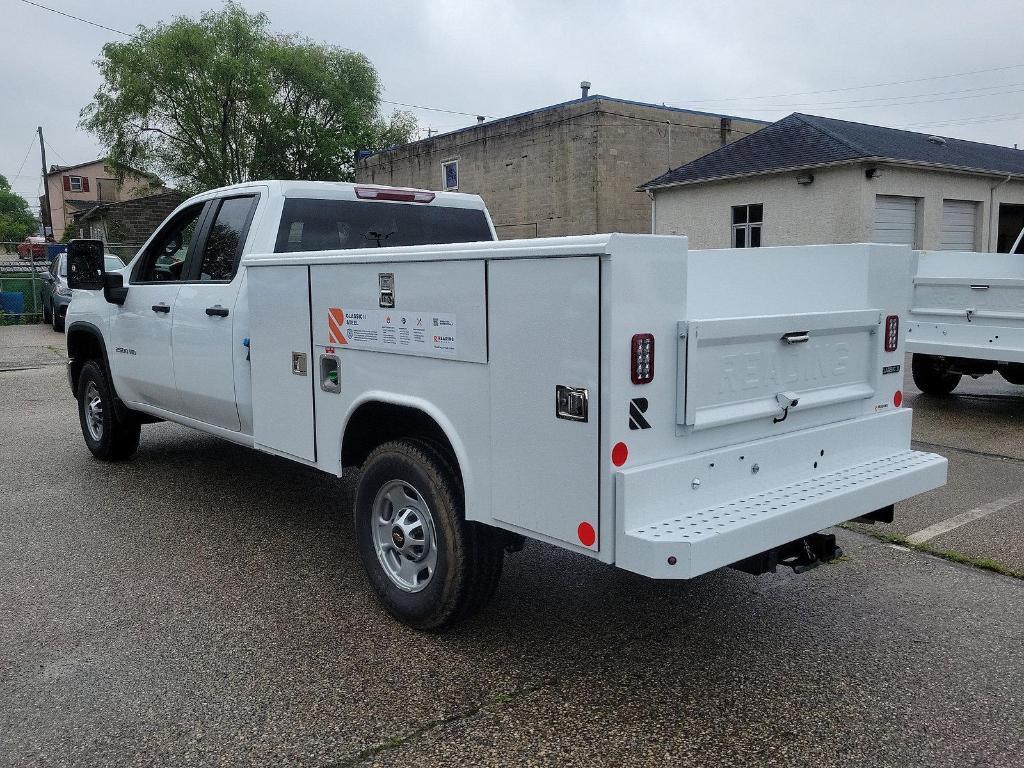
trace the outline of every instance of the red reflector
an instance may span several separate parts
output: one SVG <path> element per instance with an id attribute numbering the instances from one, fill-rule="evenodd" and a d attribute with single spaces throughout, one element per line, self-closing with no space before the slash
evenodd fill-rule
<path id="1" fill-rule="evenodd" d="M 643 334 L 636 334 L 632 337 L 631 348 L 631 379 L 633 384 L 645 384 L 653 381 L 654 373 L 655 340 L 653 334 L 645 333 Z"/>
<path id="2" fill-rule="evenodd" d="M 357 197 L 361 199 L 369 199 L 406 202 L 429 203 L 436 197 L 435 193 L 426 191 L 395 189 L 384 189 L 369 187 L 356 187 L 355 192 Z"/>
<path id="3" fill-rule="evenodd" d="M 886 352 L 892 352 L 896 351 L 898 343 L 899 323 L 899 317 L 896 315 L 891 315 L 886 318 L 885 327 L 885 337 L 884 348 Z"/>
<path id="4" fill-rule="evenodd" d="M 613 447 L 611 456 L 613 464 L 618 467 L 623 465 L 626 461 L 628 457 L 628 449 L 625 443 L 621 442 L 617 442 Z"/>
<path id="5" fill-rule="evenodd" d="M 595 543 L 596 539 L 596 534 L 592 525 L 586 522 L 582 522 L 578 527 L 578 537 L 580 541 L 584 546 L 589 547 Z"/>
<path id="6" fill-rule="evenodd" d="M 898 390 L 894 393 L 893 400 L 894 407 L 898 408 L 902 405 L 903 397 L 902 392 Z"/>

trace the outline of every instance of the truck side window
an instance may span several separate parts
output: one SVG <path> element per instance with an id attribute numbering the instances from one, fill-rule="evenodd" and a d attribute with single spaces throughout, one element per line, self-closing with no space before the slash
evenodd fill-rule
<path id="1" fill-rule="evenodd" d="M 182 279 L 182 273 L 192 239 L 203 207 L 201 202 L 184 210 L 162 229 L 148 248 L 134 276 L 135 282 L 158 282 L 177 281 Z"/>
<path id="2" fill-rule="evenodd" d="M 243 245 L 248 223 L 255 204 L 255 198 L 251 196 L 224 199 L 220 205 L 206 240 L 199 277 L 203 281 L 230 281 L 234 276 Z"/>

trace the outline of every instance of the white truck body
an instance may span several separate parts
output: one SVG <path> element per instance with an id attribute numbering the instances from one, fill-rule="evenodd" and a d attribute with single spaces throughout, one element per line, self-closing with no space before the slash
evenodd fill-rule
<path id="1" fill-rule="evenodd" d="M 908 325 L 907 349 L 914 353 L 999 362 L 1024 363 L 1024 256 L 1017 254 L 939 251 L 923 251 L 919 253 L 917 270 L 913 280 L 914 290 Z"/>
<path id="2" fill-rule="evenodd" d="M 362 201 L 376 215 L 401 202 L 352 185 L 268 182 L 212 191 L 182 206 L 205 204 L 188 257 L 172 242 L 163 266 L 149 243 L 121 273 L 126 291 L 77 290 L 68 315 L 69 370 L 87 440 L 92 395 L 78 379 L 85 359 L 100 347 L 119 411 L 170 420 L 340 476 L 367 457 L 377 430 L 392 436 L 427 428 L 434 443 L 444 443 L 459 479 L 465 520 L 553 544 L 655 578 L 689 578 L 800 540 L 823 528 L 874 512 L 945 483 L 946 459 L 911 450 L 911 411 L 901 408 L 902 330 L 896 320 L 909 305 L 913 254 L 904 246 L 856 245 L 689 251 L 685 237 L 616 234 L 532 240 L 316 250 L 286 251 L 311 225 L 286 218 L 294 199 Z M 232 273 L 211 281 L 206 266 L 218 204 L 241 197 L 253 198 Z M 423 193 L 426 205 L 487 213 L 477 196 Z M 172 276 L 168 281 L 138 279 L 145 263 Z M 369 231 L 383 246 L 389 233 Z M 482 228 L 493 239 L 488 217 Z"/>

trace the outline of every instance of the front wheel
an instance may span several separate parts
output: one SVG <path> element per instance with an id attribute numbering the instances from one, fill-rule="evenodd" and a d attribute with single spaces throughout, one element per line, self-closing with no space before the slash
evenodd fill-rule
<path id="1" fill-rule="evenodd" d="M 950 394 L 961 380 L 961 374 L 951 372 L 947 364 L 940 358 L 929 355 L 913 354 L 912 359 L 912 375 L 915 385 L 925 394 L 937 396 L 942 396 Z"/>
<path id="2" fill-rule="evenodd" d="M 96 458 L 108 461 L 124 460 L 131 457 L 137 449 L 140 439 L 141 425 L 138 420 L 131 418 L 124 420 L 119 419 L 115 410 L 113 392 L 102 366 L 94 359 L 84 364 L 79 375 L 78 390 L 79 411 L 82 433 L 88 448 Z"/>
<path id="3" fill-rule="evenodd" d="M 54 332 L 63 332 L 65 327 L 65 318 L 59 315 L 57 308 L 51 304 L 50 316 L 51 315 L 52 328 Z"/>
<path id="4" fill-rule="evenodd" d="M 496 588 L 503 561 L 503 551 L 499 537 L 492 528 L 464 520 L 463 495 L 457 475 L 442 453 L 426 442 L 414 440 L 396 440 L 380 446 L 366 459 L 359 479 L 353 511 L 357 546 L 371 586 L 389 613 L 407 625 L 420 630 L 439 630 L 475 612 L 489 600 Z"/>

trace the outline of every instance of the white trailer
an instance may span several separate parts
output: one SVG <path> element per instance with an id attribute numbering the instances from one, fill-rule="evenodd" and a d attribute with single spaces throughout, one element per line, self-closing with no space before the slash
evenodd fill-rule
<path id="1" fill-rule="evenodd" d="M 87 446 L 101 459 L 124 459 L 134 451 L 142 422 L 166 418 L 339 476 L 360 468 L 352 513 L 358 548 L 372 587 L 391 614 L 417 628 L 438 629 L 478 609 L 494 592 L 505 553 L 533 538 L 656 579 L 687 579 L 730 565 L 759 574 L 784 563 L 802 571 L 837 556 L 834 536 L 818 531 L 853 518 L 891 520 L 894 503 L 945 483 L 946 460 L 911 449 L 911 411 L 901 408 L 902 316 L 909 305 L 913 251 L 900 245 L 847 245 L 688 252 L 686 238 L 619 234 L 501 242 L 459 242 L 459 238 L 494 236 L 479 197 L 378 188 L 269 182 L 211 193 L 181 209 L 121 274 L 102 275 L 101 243 L 77 241 L 68 250 L 75 296 L 69 314 L 69 372 Z M 421 242 L 436 235 L 446 243 L 315 251 L 336 242 Z M 186 241 L 187 212 L 200 225 Z"/>
<path id="2" fill-rule="evenodd" d="M 912 371 L 915 384 L 926 394 L 945 395 L 953 391 L 964 374 L 974 378 L 997 372 L 1011 384 L 1024 384 L 1024 257 L 1018 254 L 936 251 L 921 251 L 913 283 L 913 296 L 907 331 L 907 349 L 913 354 Z"/>

